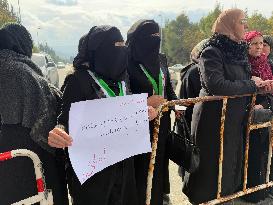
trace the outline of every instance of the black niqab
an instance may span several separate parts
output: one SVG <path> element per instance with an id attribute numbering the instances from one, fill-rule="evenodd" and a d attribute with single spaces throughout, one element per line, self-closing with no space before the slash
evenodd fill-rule
<path id="1" fill-rule="evenodd" d="M 33 44 L 32 39 L 30 34 L 25 27 L 19 24 L 15 23 L 11 23 L 4 25 L 0 30 L 0 50 L 4 49 L 11 50 L 15 52 L 26 56 L 31 57 Z"/>
<path id="2" fill-rule="evenodd" d="M 82 37 L 79 43 L 79 52 L 73 62 L 76 69 L 84 68 L 88 67 L 94 73 L 105 80 L 114 82 L 121 81 L 124 79 L 127 66 L 127 54 L 125 46 L 115 46 L 115 42 L 122 42 L 123 40 L 122 36 L 120 32 L 116 27 L 108 26 L 96 26 L 91 28 L 88 34 Z"/>
<path id="3" fill-rule="evenodd" d="M 87 62 L 88 64 L 87 55 L 87 44 L 86 42 L 87 38 L 87 34 L 86 34 L 82 36 L 79 41 L 78 49 L 78 53 L 76 57 L 74 58 L 73 65 L 75 69 L 88 69 L 88 67 Z"/>
<path id="4" fill-rule="evenodd" d="M 137 22 L 129 29 L 129 30 L 127 34 L 127 44 L 130 50 L 130 58 L 134 61 L 140 64 L 143 64 L 144 66 L 153 77 L 154 79 L 158 79 L 159 74 L 160 70 L 159 53 L 160 45 L 160 40 L 161 40 L 159 36 L 154 36 L 151 34 L 159 33 L 159 26 L 155 21 L 151 20 L 141 20 Z"/>

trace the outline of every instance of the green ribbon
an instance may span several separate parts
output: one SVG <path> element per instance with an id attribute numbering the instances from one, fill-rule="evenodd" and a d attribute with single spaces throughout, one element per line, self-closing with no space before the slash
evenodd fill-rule
<path id="1" fill-rule="evenodd" d="M 159 79 L 159 84 L 158 86 L 155 80 L 142 65 L 141 67 L 142 69 L 147 78 L 152 85 L 155 93 L 157 95 L 161 95 L 162 97 L 163 93 L 163 85 L 162 76 L 163 74 L 160 68 Z"/>
<path id="2" fill-rule="evenodd" d="M 98 81 L 102 87 L 103 87 L 110 97 L 116 97 L 116 94 L 114 92 L 103 79 L 98 79 Z M 123 85 L 119 82 L 118 81 L 119 91 L 119 96 L 124 96 L 124 92 L 122 86 Z"/>

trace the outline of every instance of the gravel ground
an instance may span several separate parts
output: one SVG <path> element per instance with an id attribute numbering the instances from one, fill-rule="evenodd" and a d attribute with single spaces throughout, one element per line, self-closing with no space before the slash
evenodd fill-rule
<path id="1" fill-rule="evenodd" d="M 186 196 L 182 193 L 182 180 L 180 176 L 178 174 L 178 166 L 174 163 L 171 160 L 169 163 L 170 179 L 171 187 L 171 191 L 170 195 L 171 199 L 173 205 L 191 205 L 191 204 L 188 200 Z"/>

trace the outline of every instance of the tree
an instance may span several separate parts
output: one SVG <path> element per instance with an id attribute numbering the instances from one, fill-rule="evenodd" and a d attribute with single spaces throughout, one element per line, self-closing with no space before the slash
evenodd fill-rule
<path id="1" fill-rule="evenodd" d="M 179 63 L 184 64 L 188 62 L 190 57 L 190 53 L 194 46 L 202 40 L 208 38 L 212 35 L 212 28 L 215 21 L 222 11 L 223 10 L 220 4 L 218 2 L 214 9 L 205 16 L 201 18 L 199 22 L 194 24 L 190 22 L 188 17 L 184 14 L 179 15 L 175 20 L 167 22 L 163 31 L 162 48 L 163 52 L 167 55 L 170 65 Z M 270 18 L 268 19 L 261 14 L 256 11 L 248 18 L 248 22 L 249 30 L 256 30 L 260 31 L 264 34 L 268 34 L 273 35 L 273 11 Z M 248 13 L 247 8 L 244 12 Z"/>
<path id="2" fill-rule="evenodd" d="M 9 5 L 7 0 L 0 0 L 0 27 L 1 27 L 5 24 L 9 22 L 19 22 L 19 19 L 15 13 L 13 7 Z"/>
<path id="3" fill-rule="evenodd" d="M 194 46 L 202 40 L 211 36 L 212 32 L 211 33 L 212 26 L 216 19 L 222 11 L 220 4 L 216 4 L 214 10 L 210 12 L 206 17 L 201 18 L 200 22 L 195 24 L 190 22 L 188 17 L 184 14 L 179 15 L 175 20 L 166 23 L 166 25 L 163 31 L 162 47 L 168 58 L 170 65 L 180 63 L 184 64 L 189 62 L 190 54 Z"/>
<path id="4" fill-rule="evenodd" d="M 194 24 L 185 30 L 184 35 L 182 40 L 184 48 L 187 58 L 182 62 L 183 64 L 189 62 L 189 60 L 190 54 L 195 45 L 196 45 L 202 40 L 206 38 L 204 34 L 205 33 L 200 32 L 200 28 L 199 28 L 198 24 Z"/>
<path id="5" fill-rule="evenodd" d="M 209 12 L 210 13 L 206 16 L 201 18 L 200 22 L 199 23 L 199 27 L 201 32 L 205 38 L 207 38 L 211 36 L 212 32 L 212 28 L 215 21 L 222 11 L 222 9 L 219 3 L 217 3 L 213 11 Z"/>
<path id="6" fill-rule="evenodd" d="M 54 49 L 49 46 L 48 46 L 47 42 L 44 46 L 44 44 L 39 44 L 38 47 L 38 52 L 44 52 L 50 55 L 54 62 L 68 62 L 68 61 L 60 57 L 55 53 Z"/>
<path id="7" fill-rule="evenodd" d="M 270 22 L 270 19 L 268 19 L 261 14 L 256 11 L 252 16 L 248 18 L 248 26 L 250 31 L 252 30 L 256 30 L 262 32 L 264 34 L 268 34 L 272 32 L 272 26 Z"/>
<path id="8" fill-rule="evenodd" d="M 271 28 L 268 32 L 267 34 L 272 35 L 273 35 L 273 11 L 271 15 L 271 16 L 268 20 L 269 27 Z"/>
<path id="9" fill-rule="evenodd" d="M 177 19 L 170 22 L 168 22 L 163 30 L 163 37 L 164 35 L 163 44 L 163 52 L 167 55 L 170 64 L 180 63 L 186 61 L 188 58 L 188 53 L 186 49 L 184 49 L 183 42 L 183 37 L 186 33 L 187 29 L 191 27 L 191 23 L 189 22 L 189 18 L 184 14 L 182 14 L 176 18 Z"/>
<path id="10" fill-rule="evenodd" d="M 35 53 L 39 53 L 40 51 L 40 49 L 35 45 L 33 45 L 33 47 L 32 52 Z"/>

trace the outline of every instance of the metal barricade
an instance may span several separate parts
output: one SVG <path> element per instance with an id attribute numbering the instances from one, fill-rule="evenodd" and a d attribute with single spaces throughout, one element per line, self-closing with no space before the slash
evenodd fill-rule
<path id="1" fill-rule="evenodd" d="M 157 148 L 158 137 L 160 124 L 160 120 L 164 112 L 168 111 L 170 107 L 177 105 L 186 105 L 195 104 L 199 102 L 217 101 L 222 100 L 223 102 L 221 118 L 220 137 L 220 148 L 219 161 L 218 184 L 218 188 L 216 196 L 216 199 L 200 204 L 201 205 L 213 205 L 232 200 L 233 199 L 273 186 L 273 181 L 269 181 L 271 162 L 272 155 L 273 125 L 273 120 L 271 121 L 260 124 L 251 124 L 256 98 L 256 94 L 252 95 L 248 95 L 232 96 L 210 96 L 177 100 L 167 102 L 162 105 L 159 109 L 159 114 L 155 120 L 153 134 L 152 150 L 148 173 L 147 183 L 146 200 L 146 205 L 150 205 L 153 175 L 155 161 Z M 252 100 L 248 118 L 246 134 L 246 139 L 244 169 L 244 173 L 243 190 L 228 196 L 221 197 L 222 181 L 222 171 L 223 167 L 222 165 L 224 157 L 223 155 L 224 147 L 224 125 L 228 99 L 232 99 L 242 97 L 248 97 L 252 96 Z M 251 188 L 247 188 L 247 178 L 248 164 L 249 142 L 250 131 L 257 129 L 265 128 L 267 127 L 271 127 L 268 158 L 266 178 L 266 183 Z M 258 94 L 264 94 L 263 92 Z"/>
<path id="2" fill-rule="evenodd" d="M 12 204 L 10 205 L 29 205 L 34 204 L 40 202 L 40 205 L 53 205 L 53 198 L 51 190 L 46 189 L 46 187 L 43 175 L 42 166 L 41 162 L 38 156 L 33 152 L 29 150 L 25 149 L 16 149 L 18 150 L 13 150 L 8 152 L 2 153 L 0 153 L 0 162 L 3 161 L 9 160 L 16 157 L 29 157 L 33 162 L 35 171 L 37 188 L 38 193 L 36 195 Z"/>

